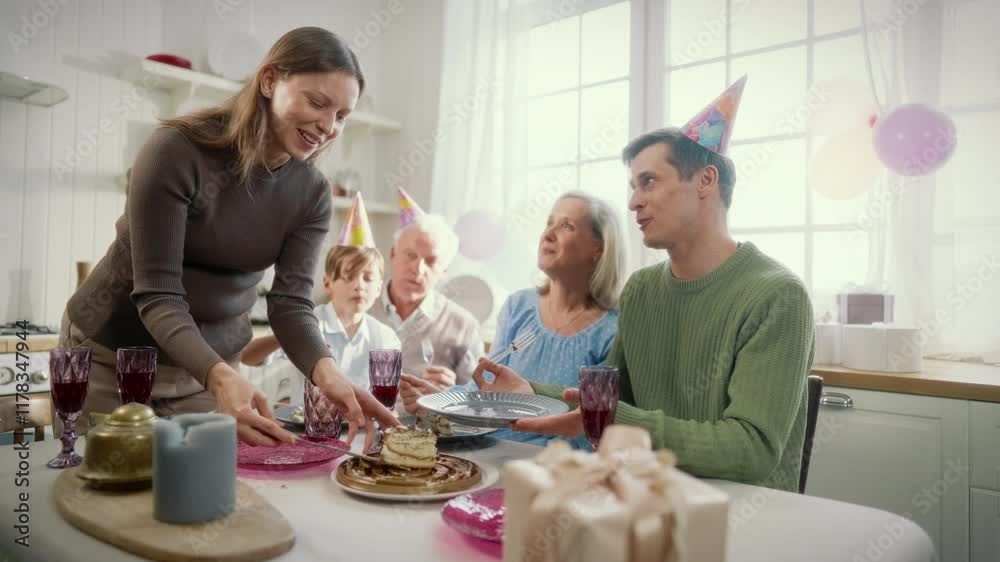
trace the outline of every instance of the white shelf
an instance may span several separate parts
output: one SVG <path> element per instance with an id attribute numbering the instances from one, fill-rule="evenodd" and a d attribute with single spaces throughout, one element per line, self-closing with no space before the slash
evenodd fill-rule
<path id="1" fill-rule="evenodd" d="M 190 95 L 205 93 L 221 96 L 230 95 L 238 91 L 242 87 L 241 83 L 208 74 L 182 68 L 146 59 L 143 59 L 132 65 L 126 66 L 121 78 L 146 88 Z"/>
<path id="2" fill-rule="evenodd" d="M 371 215 L 379 214 L 380 215 L 397 215 L 399 212 L 397 205 L 378 202 L 371 202 L 365 201 L 365 210 Z M 353 198 L 333 196 L 333 206 L 337 209 L 350 209 L 353 204 Z"/>
<path id="3" fill-rule="evenodd" d="M 237 92 L 243 87 L 242 83 L 229 80 L 209 74 L 186 69 L 146 59 L 142 59 L 125 68 L 121 75 L 123 79 L 145 88 L 169 92 L 174 99 L 174 103 L 178 104 L 181 99 L 194 96 L 227 97 Z M 365 111 L 355 110 L 348 118 L 348 128 L 354 128 L 360 125 L 369 128 L 374 132 L 389 132 L 401 130 L 401 124 L 393 119 Z"/>

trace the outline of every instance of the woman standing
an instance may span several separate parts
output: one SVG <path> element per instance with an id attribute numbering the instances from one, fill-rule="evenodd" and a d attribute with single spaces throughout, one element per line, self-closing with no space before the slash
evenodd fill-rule
<path id="1" fill-rule="evenodd" d="M 118 405 L 114 350 L 120 346 L 149 345 L 158 347 L 158 366 L 152 395 L 154 408 L 162 415 L 216 410 L 237 418 L 239 439 L 259 445 L 292 440 L 273 417 L 265 396 L 236 371 L 240 351 L 252 337 L 248 313 L 256 299 L 256 288 L 266 268 L 275 265 L 275 279 L 268 297 L 268 318 L 287 355 L 344 413 L 350 424 L 349 438 L 373 416 L 388 427 L 399 423 L 369 394 L 353 385 L 337 368 L 320 335 L 311 302 L 312 276 L 333 213 L 329 186 L 311 162 L 338 137 L 365 84 L 358 60 L 342 40 L 325 29 L 310 27 L 291 30 L 277 41 L 250 81 L 223 105 L 162 122 L 141 149 L 131 172 L 126 208 L 116 225 L 117 234 L 107 253 L 68 303 L 61 328 L 61 344 L 92 347 L 93 367 L 84 411 L 109 412 Z"/>
<path id="2" fill-rule="evenodd" d="M 498 315 L 496 335 L 492 347 L 497 351 L 510 347 L 512 341 L 526 334 L 535 333 L 535 340 L 525 349 L 509 355 L 501 362 L 532 381 L 569 386 L 578 386 L 580 366 L 604 364 L 617 330 L 617 300 L 625 277 L 626 257 L 622 229 L 614 210 L 606 202 L 580 192 L 569 192 L 560 197 L 553 206 L 538 246 L 538 268 L 547 276 L 542 286 L 518 291 L 507 299 Z M 404 374 L 401 394 L 408 413 L 416 412 L 416 399 L 424 394 L 445 390 L 437 384 Z M 544 445 L 552 436 L 501 430 L 493 436 Z M 474 382 L 455 390 L 477 390 Z M 573 444 L 589 448 L 585 440 L 581 439 Z"/>

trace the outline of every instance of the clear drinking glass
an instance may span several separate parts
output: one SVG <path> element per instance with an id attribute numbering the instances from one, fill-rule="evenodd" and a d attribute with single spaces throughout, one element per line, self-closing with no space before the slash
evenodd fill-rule
<path id="1" fill-rule="evenodd" d="M 613 422 L 619 398 L 619 369 L 612 367 L 598 366 L 580 367 L 579 377 L 580 381 L 580 406 L 586 436 L 592 447 L 597 450 L 604 429 Z"/>
<path id="2" fill-rule="evenodd" d="M 86 397 L 91 367 L 91 349 L 86 347 L 75 347 L 73 348 L 58 348 L 50 351 L 50 375 L 52 399 L 57 413 L 64 426 L 61 438 L 62 449 L 58 456 L 48 462 L 47 467 L 59 469 L 77 466 L 82 463 L 82 458 L 74 450 L 77 434 L 75 430 L 75 422 L 81 414 Z"/>

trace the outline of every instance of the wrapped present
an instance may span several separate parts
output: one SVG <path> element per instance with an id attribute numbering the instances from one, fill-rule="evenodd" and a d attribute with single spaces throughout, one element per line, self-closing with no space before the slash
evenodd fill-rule
<path id="1" fill-rule="evenodd" d="M 612 425 L 605 430 L 597 454 L 571 449 L 566 442 L 554 441 L 534 459 L 509 462 L 504 466 L 505 500 L 503 562 L 510 562 L 666 562 L 724 562 L 726 555 L 727 518 L 729 498 L 725 493 L 677 469 L 674 456 L 668 451 L 652 451 L 647 430 L 632 426 Z"/>

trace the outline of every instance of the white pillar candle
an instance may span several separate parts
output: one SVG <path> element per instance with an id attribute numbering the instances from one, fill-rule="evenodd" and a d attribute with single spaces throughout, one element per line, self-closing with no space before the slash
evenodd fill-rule
<path id="1" fill-rule="evenodd" d="M 153 482 L 155 519 L 169 523 L 195 523 L 213 520 L 233 512 L 235 505 L 236 475 L 236 426 L 234 418 L 220 414 L 183 414 L 168 420 L 159 420 L 154 429 Z"/>

